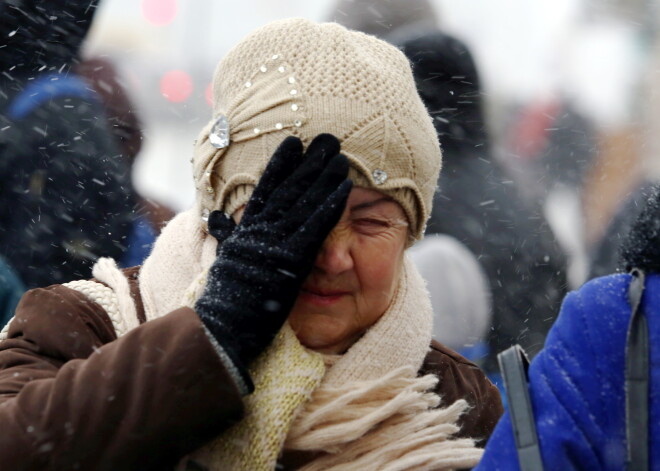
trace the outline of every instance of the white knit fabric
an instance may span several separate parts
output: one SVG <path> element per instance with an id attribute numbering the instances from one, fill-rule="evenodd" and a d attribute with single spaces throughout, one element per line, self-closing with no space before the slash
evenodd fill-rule
<path id="1" fill-rule="evenodd" d="M 118 315 L 115 327 L 118 337 L 132 329 L 140 325 L 136 310 L 135 303 L 131 294 L 128 280 L 124 274 L 117 266 L 115 261 L 110 258 L 101 258 L 95 264 L 92 271 L 94 277 L 109 286 L 113 292 L 117 303 L 117 307 Z M 113 318 L 113 324 L 115 323 Z"/>
<path id="2" fill-rule="evenodd" d="M 208 237 L 202 226 L 202 221 L 196 211 L 189 210 L 179 214 L 166 225 L 158 238 L 150 255 L 145 261 L 139 273 L 141 295 L 147 320 L 155 319 L 185 305 L 191 305 L 191 299 L 186 299 L 186 294 L 197 289 L 205 281 L 201 275 L 208 269 L 215 258 L 215 248 L 217 243 L 213 237 Z"/>
<path id="3" fill-rule="evenodd" d="M 118 338 L 129 331 L 128 324 L 120 311 L 118 300 L 114 290 L 100 283 L 89 280 L 77 280 L 68 283 L 64 283 L 63 286 L 72 289 L 81 293 L 89 299 L 102 307 L 108 315 L 114 327 Z"/>
<path id="4" fill-rule="evenodd" d="M 0 341 L 2 341 L 6 339 L 8 335 L 9 326 L 14 319 L 14 317 L 12 317 L 2 329 L 0 332 Z"/>

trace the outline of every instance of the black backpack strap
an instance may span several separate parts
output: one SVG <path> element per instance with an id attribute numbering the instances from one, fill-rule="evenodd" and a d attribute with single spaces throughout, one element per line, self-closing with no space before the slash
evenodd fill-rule
<path id="1" fill-rule="evenodd" d="M 627 450 L 627 469 L 631 471 L 647 471 L 649 462 L 648 431 L 649 403 L 649 341 L 647 320 L 640 306 L 644 288 L 645 277 L 644 272 L 638 269 L 634 269 L 630 272 L 633 277 L 628 290 L 628 298 L 632 311 L 631 318 L 627 335 L 625 358 L 626 428 Z"/>
<path id="2" fill-rule="evenodd" d="M 514 345 L 498 355 L 498 361 L 505 385 L 511 421 L 513 429 L 517 452 L 521 471 L 540 471 L 544 470 L 528 387 L 527 371 L 529 366 L 529 361 L 523 349 L 518 345 Z"/>

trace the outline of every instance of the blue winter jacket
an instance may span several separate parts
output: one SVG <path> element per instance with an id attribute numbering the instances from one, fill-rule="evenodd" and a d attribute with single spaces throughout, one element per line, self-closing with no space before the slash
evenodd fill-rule
<path id="1" fill-rule="evenodd" d="M 631 275 L 617 274 L 592 280 L 577 291 L 566 295 L 559 317 L 550 331 L 544 348 L 533 360 L 529 368 L 530 393 L 544 466 L 547 471 L 562 470 L 624 470 L 626 457 L 624 369 L 626 339 L 631 310 L 627 297 Z M 660 274 L 647 275 L 642 305 L 648 319 L 650 350 L 650 404 L 649 433 L 650 469 L 660 471 Z M 486 447 L 484 457 L 475 470 L 520 470 L 508 411 L 500 420 Z"/>

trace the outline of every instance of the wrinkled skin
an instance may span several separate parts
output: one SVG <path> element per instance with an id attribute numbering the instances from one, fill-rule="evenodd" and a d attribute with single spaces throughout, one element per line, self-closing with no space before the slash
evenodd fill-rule
<path id="1" fill-rule="evenodd" d="M 408 230 L 403 210 L 398 204 L 377 191 L 361 188 L 354 188 L 349 196 L 346 208 L 339 222 L 325 241 L 315 261 L 314 268 L 305 283 L 288 319 L 302 344 L 314 350 L 326 353 L 341 353 L 348 349 L 359 337 L 383 315 L 393 299 L 402 268 Z"/>

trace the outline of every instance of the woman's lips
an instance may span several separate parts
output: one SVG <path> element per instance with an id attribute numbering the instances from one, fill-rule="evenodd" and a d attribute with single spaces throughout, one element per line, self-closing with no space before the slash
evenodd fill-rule
<path id="1" fill-rule="evenodd" d="M 341 298 L 349 293 L 346 291 L 325 291 L 312 288 L 307 288 L 303 287 L 300 293 L 300 297 L 303 301 L 320 306 L 328 306 L 338 302 Z"/>

